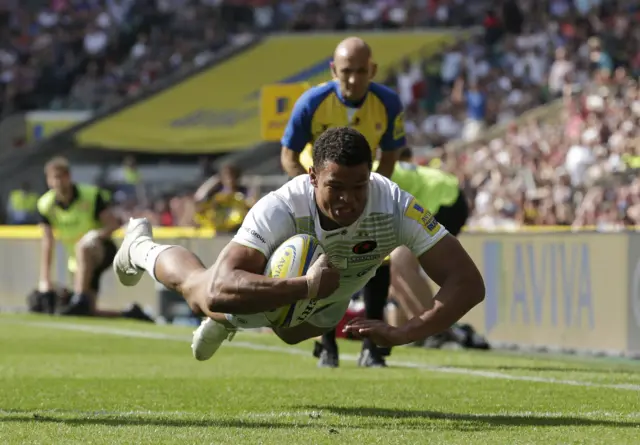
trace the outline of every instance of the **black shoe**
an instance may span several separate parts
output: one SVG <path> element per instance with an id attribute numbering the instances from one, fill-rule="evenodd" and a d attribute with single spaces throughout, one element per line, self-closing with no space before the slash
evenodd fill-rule
<path id="1" fill-rule="evenodd" d="M 82 294 L 74 294 L 70 299 L 68 304 L 60 310 L 59 314 L 65 316 L 91 316 L 91 307 L 90 302 L 88 297 Z"/>
<path id="2" fill-rule="evenodd" d="M 378 348 L 364 348 L 361 352 L 357 363 L 359 367 L 363 367 L 378 368 L 387 367 L 386 361 L 377 349 Z"/>
<path id="3" fill-rule="evenodd" d="M 142 321 L 153 323 L 155 323 L 155 320 L 146 314 L 140 306 L 136 302 L 127 310 L 122 312 L 122 317 Z"/>
<path id="4" fill-rule="evenodd" d="M 319 359 L 317 366 L 320 368 L 339 368 L 339 355 L 335 352 L 331 352 L 325 349 L 321 351 Z"/>

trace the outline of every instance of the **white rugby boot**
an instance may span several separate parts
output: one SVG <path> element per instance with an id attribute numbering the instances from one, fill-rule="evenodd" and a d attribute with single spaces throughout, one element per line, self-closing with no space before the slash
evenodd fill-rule
<path id="1" fill-rule="evenodd" d="M 192 344 L 193 357 L 200 361 L 204 361 L 210 359 L 220 347 L 224 340 L 232 340 L 236 333 L 236 329 L 228 328 L 222 324 L 210 318 L 206 318 L 193 333 Z"/>
<path id="2" fill-rule="evenodd" d="M 146 218 L 140 218 L 136 219 L 130 218 L 123 241 L 115 256 L 113 263 L 113 268 L 121 284 L 125 286 L 135 286 L 140 280 L 144 274 L 144 270 L 134 266 L 131 260 L 131 247 L 134 242 L 147 240 L 152 241 L 153 234 L 151 225 Z"/>

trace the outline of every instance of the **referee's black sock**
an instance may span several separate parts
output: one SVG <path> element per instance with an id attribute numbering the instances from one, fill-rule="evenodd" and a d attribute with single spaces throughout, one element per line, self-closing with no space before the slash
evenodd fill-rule
<path id="1" fill-rule="evenodd" d="M 334 329 L 329 331 L 322 335 L 322 345 L 324 349 L 330 354 L 338 354 L 338 348 L 336 338 L 336 330 Z"/>
<path id="2" fill-rule="evenodd" d="M 380 320 L 384 320 L 384 312 L 387 302 L 388 291 L 390 283 L 390 265 L 383 265 L 378 270 L 376 274 L 366 285 L 363 292 L 366 318 Z M 374 349 L 376 346 L 368 339 L 364 339 L 363 349 Z"/>

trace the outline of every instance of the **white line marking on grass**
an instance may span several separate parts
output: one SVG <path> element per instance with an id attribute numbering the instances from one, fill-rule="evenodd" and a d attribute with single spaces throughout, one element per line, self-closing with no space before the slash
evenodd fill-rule
<path id="1" fill-rule="evenodd" d="M 613 389 L 635 391 L 640 391 L 640 384 L 607 384 L 584 381 L 551 378 L 545 377 L 513 375 L 500 372 L 484 371 L 458 367 L 445 367 L 405 361 L 388 361 L 387 363 L 392 366 L 418 369 L 433 372 L 507 380 L 566 385 L 571 386 Z M 65 323 L 17 321 L 13 323 L 62 330 L 77 331 L 95 334 L 113 335 L 123 337 L 188 342 L 192 341 L 190 336 L 185 336 L 108 327 L 106 326 Z M 223 347 L 232 347 L 260 351 L 268 351 L 303 356 L 311 356 L 308 351 L 290 347 L 272 346 L 240 341 L 230 341 Z M 358 356 L 351 354 L 341 354 L 341 360 L 352 361 L 357 361 Z"/>

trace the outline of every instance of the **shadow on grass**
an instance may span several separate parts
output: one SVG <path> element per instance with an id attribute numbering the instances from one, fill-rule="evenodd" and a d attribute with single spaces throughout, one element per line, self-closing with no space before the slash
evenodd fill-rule
<path id="1" fill-rule="evenodd" d="M 218 415 L 209 413 L 201 415 L 194 413 L 184 414 L 180 413 L 152 414 L 133 413 L 85 412 L 70 410 L 53 410 L 49 411 L 6 409 L 0 411 L 0 424 L 19 423 L 31 423 L 58 424 L 70 426 L 152 426 L 182 428 L 209 428 L 213 427 L 247 429 L 305 429 L 326 430 L 330 433 L 338 433 L 343 430 L 359 430 L 390 429 L 398 426 L 394 420 L 383 420 L 370 417 L 362 416 L 356 424 L 335 419 L 325 419 L 320 416 L 309 413 L 307 418 L 300 418 L 277 421 L 273 419 L 253 419 L 241 416 L 222 418 Z M 444 425 L 439 428 L 468 432 L 486 430 L 486 426 L 482 426 L 478 424 L 457 424 L 453 425 Z M 402 430 L 421 430 L 425 426 L 418 423 L 413 425 L 402 425 Z"/>
<path id="2" fill-rule="evenodd" d="M 633 421 L 623 421 L 592 419 L 573 416 L 542 416 L 518 414 L 511 415 L 471 414 L 449 413 L 436 411 L 420 410 L 389 409 L 361 406 L 355 407 L 306 406 L 302 409 L 323 411 L 342 416 L 390 418 L 399 419 L 417 419 L 446 420 L 456 422 L 467 422 L 490 427 L 525 427 L 584 426 L 612 427 L 621 428 L 640 428 L 640 423 Z"/>
<path id="3" fill-rule="evenodd" d="M 2 410 L 4 415 L 0 417 L 0 423 L 22 422 L 31 423 L 45 423 L 62 424 L 72 426 L 94 425 L 113 426 L 146 426 L 179 427 L 187 428 L 192 427 L 208 427 L 266 429 L 304 428 L 308 427 L 317 428 L 318 425 L 295 422 L 274 422 L 268 419 L 260 420 L 237 418 L 220 419 L 213 415 L 181 415 L 173 418 L 171 413 L 161 415 L 143 414 L 132 413 L 124 415 L 97 412 L 91 413 L 57 410 L 53 412 L 43 412 L 23 410 Z"/>

